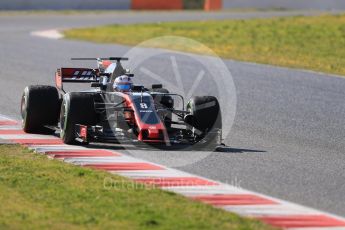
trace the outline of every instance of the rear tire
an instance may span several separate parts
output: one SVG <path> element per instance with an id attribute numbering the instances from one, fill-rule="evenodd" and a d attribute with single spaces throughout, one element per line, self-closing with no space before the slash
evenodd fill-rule
<path id="1" fill-rule="evenodd" d="M 23 130 L 28 133 L 41 133 L 56 132 L 54 131 L 43 127 L 47 125 L 56 126 L 58 122 L 59 112 L 59 95 L 57 90 L 55 87 L 42 85 L 35 85 L 33 86 L 27 86 L 24 90 L 21 101 L 21 105 L 22 125 Z"/>
<path id="2" fill-rule="evenodd" d="M 203 148 L 207 147 L 212 148 L 216 147 L 220 141 L 219 139 L 221 135 L 222 123 L 221 112 L 218 100 L 212 96 L 197 96 L 191 98 L 187 105 L 187 110 L 189 114 L 193 116 L 194 123 L 191 129 L 196 136 L 199 141 L 198 145 L 203 147 Z"/>
<path id="3" fill-rule="evenodd" d="M 81 144 L 75 140 L 76 136 L 75 127 L 76 124 L 91 126 L 96 124 L 97 120 L 96 111 L 95 113 L 93 94 L 85 93 L 79 93 L 73 92 L 64 95 L 63 101 L 61 106 L 60 121 L 60 136 L 65 144 Z"/>

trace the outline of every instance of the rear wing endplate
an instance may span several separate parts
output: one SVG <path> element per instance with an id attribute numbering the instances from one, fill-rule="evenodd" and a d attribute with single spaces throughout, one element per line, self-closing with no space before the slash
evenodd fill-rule
<path id="1" fill-rule="evenodd" d="M 84 68 L 59 68 L 61 69 L 57 69 L 55 76 L 56 87 L 61 90 L 63 90 L 63 82 L 76 83 L 85 83 L 98 82 L 99 80 L 98 74 L 99 70 L 98 69 Z"/>

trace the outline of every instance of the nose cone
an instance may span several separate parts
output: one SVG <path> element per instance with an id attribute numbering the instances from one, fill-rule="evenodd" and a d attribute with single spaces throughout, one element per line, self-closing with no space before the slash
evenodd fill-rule
<path id="1" fill-rule="evenodd" d="M 148 138 L 151 139 L 159 139 L 159 129 L 158 129 L 154 126 L 150 126 L 148 130 Z"/>
<path id="2" fill-rule="evenodd" d="M 164 140 L 164 130 L 160 127 L 152 126 L 150 126 L 145 129 L 142 129 L 139 136 L 139 140 L 146 141 L 160 141 Z"/>

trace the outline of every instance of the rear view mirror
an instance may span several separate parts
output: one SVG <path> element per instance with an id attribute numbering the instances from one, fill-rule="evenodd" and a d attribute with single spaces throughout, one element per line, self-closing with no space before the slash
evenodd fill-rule
<path id="1" fill-rule="evenodd" d="M 164 88 L 163 87 L 163 85 L 161 84 L 152 84 L 152 89 Z"/>

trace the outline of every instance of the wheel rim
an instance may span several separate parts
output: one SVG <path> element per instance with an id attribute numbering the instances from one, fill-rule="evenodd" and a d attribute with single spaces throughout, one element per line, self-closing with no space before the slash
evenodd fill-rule
<path id="1" fill-rule="evenodd" d="M 67 112 L 66 107 L 66 103 L 64 102 L 61 108 L 60 117 L 60 134 L 62 138 L 64 135 L 65 126 L 66 122 Z"/>
<path id="2" fill-rule="evenodd" d="M 21 105 L 21 110 L 22 122 L 22 126 L 26 125 L 25 124 L 26 119 L 27 115 L 27 99 L 26 95 L 24 95 L 22 96 Z"/>

